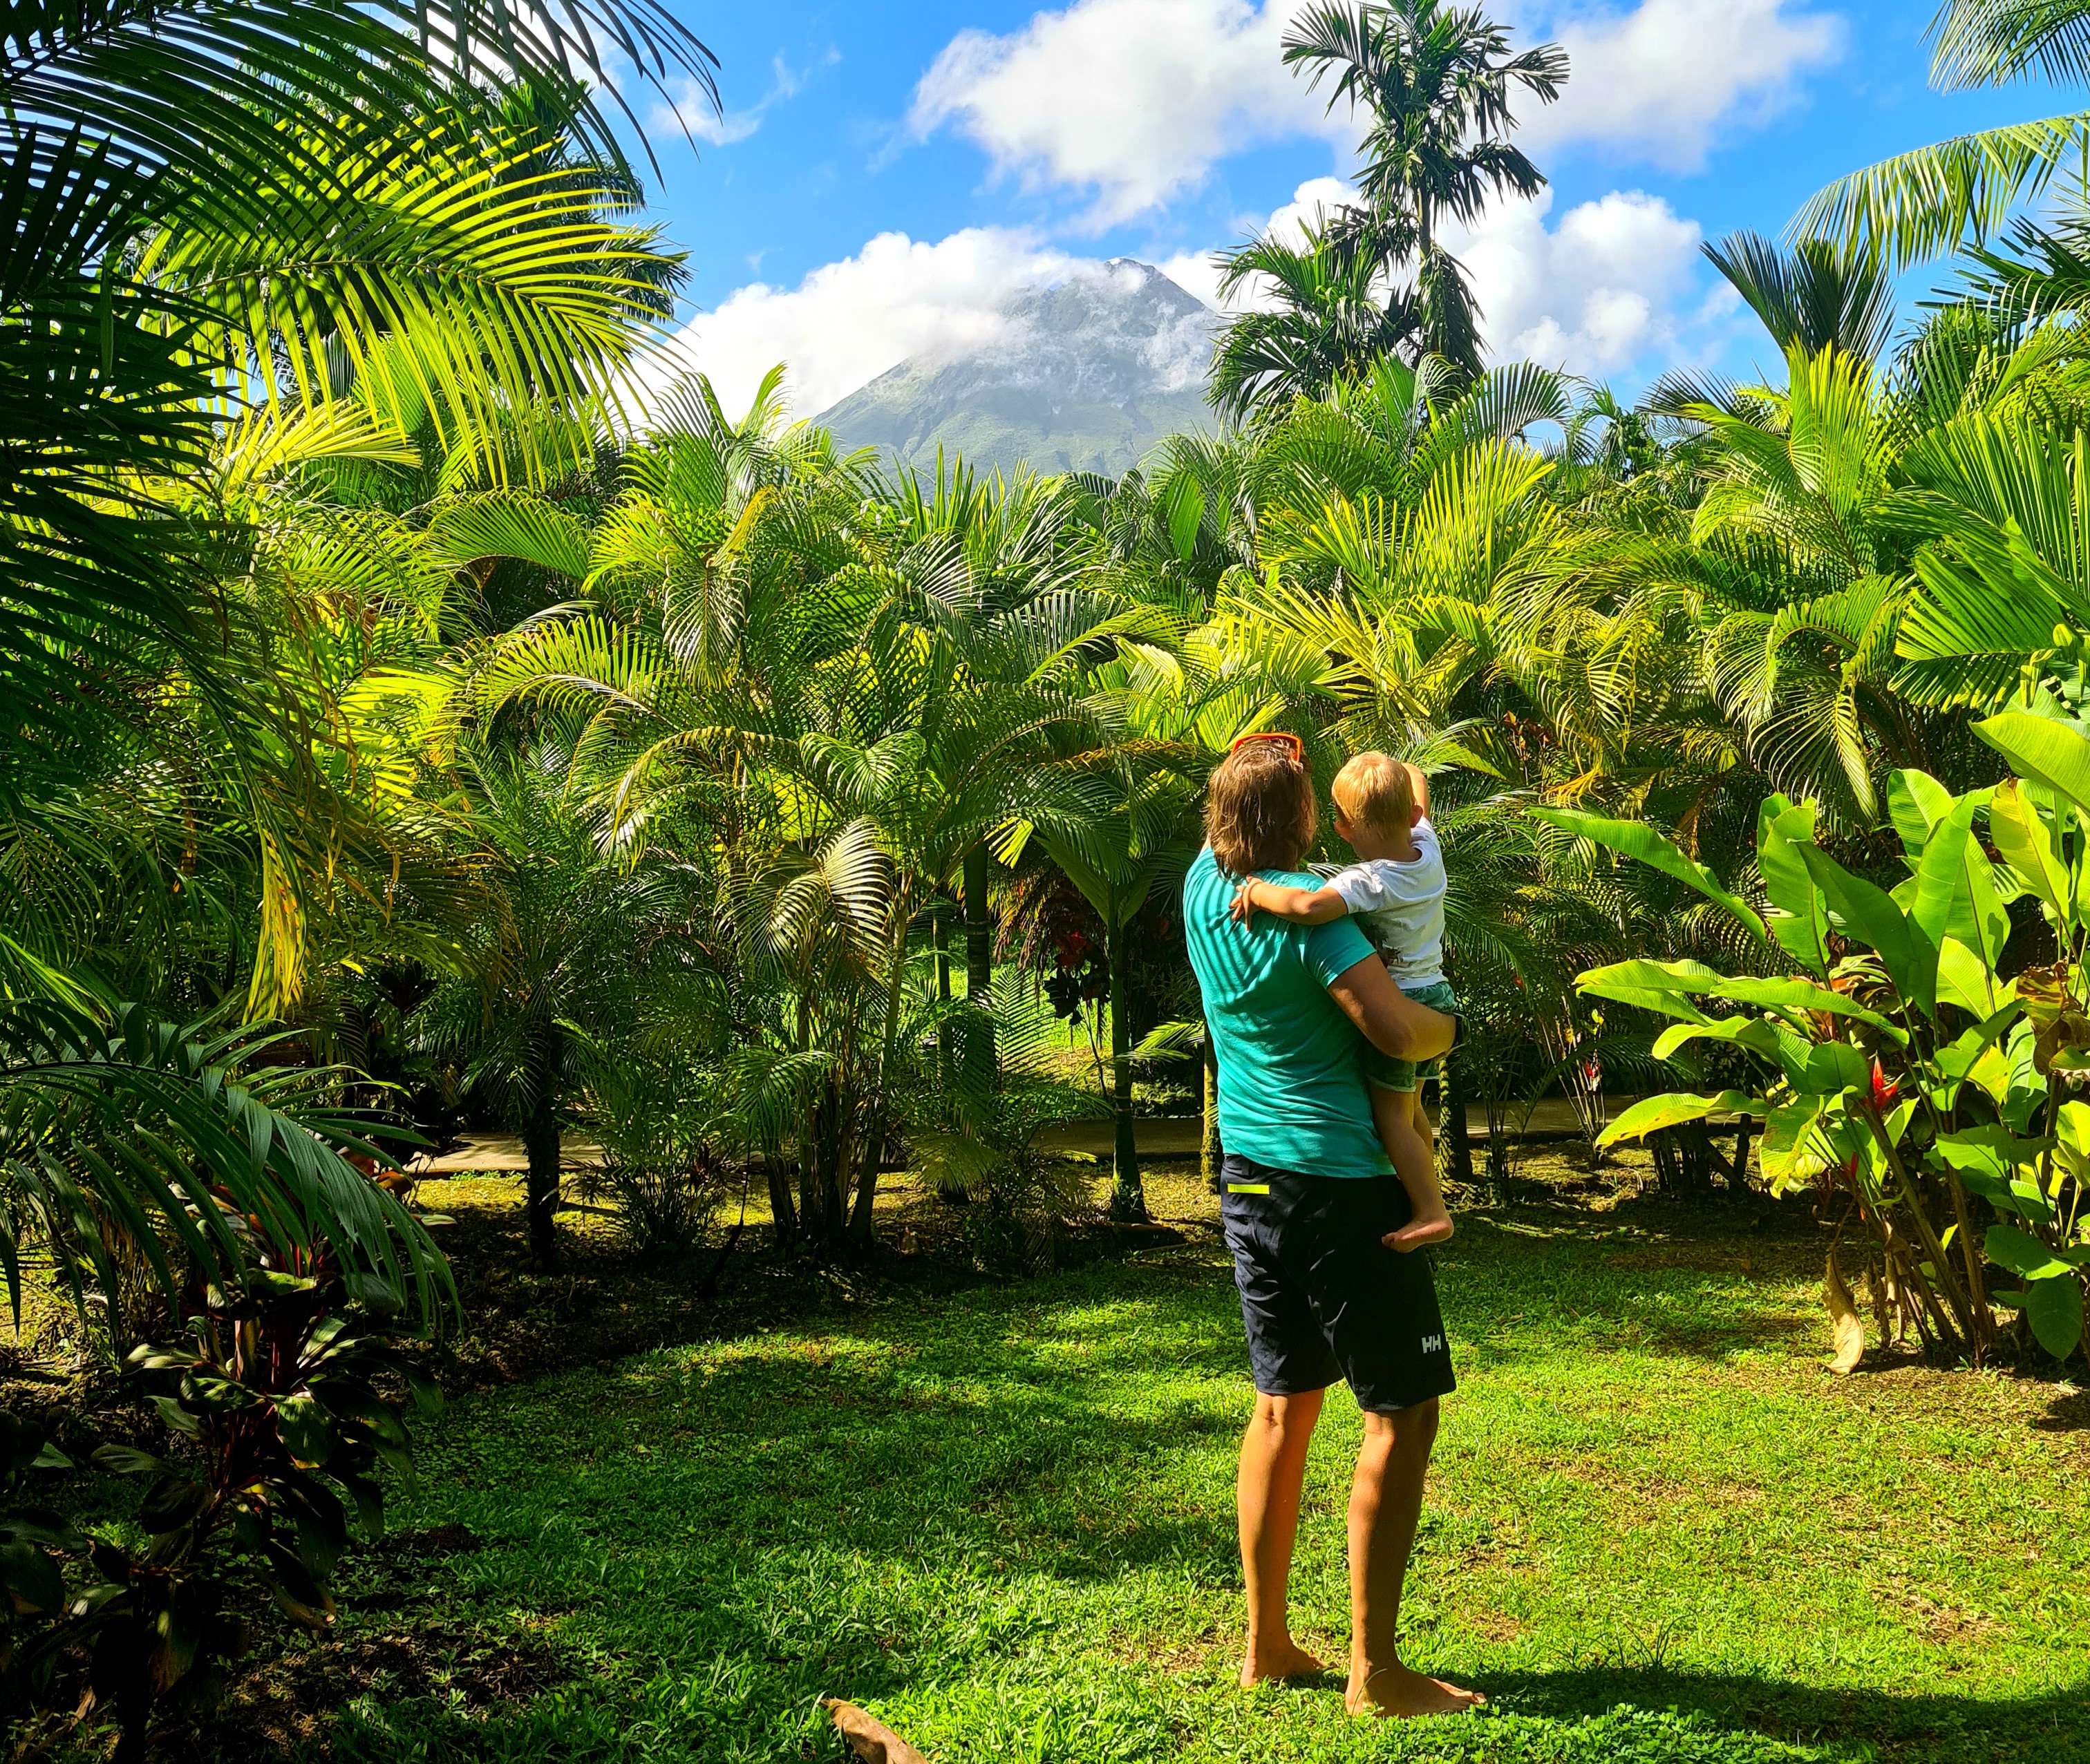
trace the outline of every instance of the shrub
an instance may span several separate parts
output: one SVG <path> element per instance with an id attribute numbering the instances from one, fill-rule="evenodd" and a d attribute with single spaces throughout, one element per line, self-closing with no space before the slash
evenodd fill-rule
<path id="1" fill-rule="evenodd" d="M 636 1253 L 649 1258 L 672 1259 L 694 1249 L 724 1200 L 729 1167 L 722 1148 L 731 1122 L 713 1105 L 715 1087 L 708 1075 L 634 1052 L 594 1073 L 589 1086 L 603 1162 L 586 1180 L 586 1192 L 609 1199 L 621 1234 Z"/>
<path id="2" fill-rule="evenodd" d="M 1036 1143 L 1044 1127 L 1069 1119 L 1099 1118 L 1103 1107 L 1094 1096 L 1070 1086 L 1017 1080 L 996 1093 L 992 1117 L 970 1111 L 955 1131 L 930 1130 L 910 1135 L 918 1178 L 965 1208 L 964 1234 L 974 1261 L 990 1273 L 1007 1273 L 1046 1269 L 1054 1264 L 1069 1222 L 1095 1213 L 1093 1163 L 1047 1153 Z"/>
<path id="3" fill-rule="evenodd" d="M 1761 914 L 1651 828 L 1567 810 L 1536 810 L 1546 820 L 1675 875 L 1722 906 L 1785 973 L 1730 977 L 1694 962 L 1625 961 L 1580 976 L 1582 991 L 1672 1019 L 1654 1051 L 1682 1065 L 1706 1043 L 1746 1053 L 1756 1078 L 1750 1088 L 1647 1098 L 1611 1125 L 1606 1140 L 1641 1136 L 1719 1112 L 1743 1111 L 1763 1120 L 1762 1169 L 1776 1191 L 1804 1184 L 1847 1198 L 1846 1219 L 1867 1237 L 1874 1311 L 1884 1333 L 1916 1333 L 1935 1352 L 1984 1359 L 1998 1336 L 1998 1307 L 2020 1313 L 2039 1346 L 2064 1361 L 2081 1346 L 2090 1251 L 2090 994 L 2084 962 L 2090 912 L 2090 733 L 2045 706 L 1990 717 L 1976 729 L 2020 775 L 1957 797 L 1923 772 L 1894 773 L 1889 796 L 1908 873 L 1891 891 L 1851 873 L 1816 845 L 1814 805 L 1770 796 L 1761 809 L 1757 850 L 1765 899 Z M 2006 978 L 1998 966 L 2012 929 L 2007 906 L 2020 896 L 2037 901 L 2057 958 Z M 1863 1341 L 1833 1248 L 1825 1282 L 1847 1370 Z"/>
<path id="4" fill-rule="evenodd" d="M 316 1632 L 332 1622 L 331 1580 L 355 1518 L 368 1536 L 383 1527 L 382 1468 L 410 1468 L 402 1392 L 432 1407 L 435 1388 L 398 1346 L 398 1306 L 350 1302 L 338 1264 L 322 1250 L 292 1270 L 258 1254 L 241 1289 L 211 1289 L 179 1341 L 139 1347 L 127 1359 L 127 1380 L 166 1423 L 173 1442 L 166 1457 L 117 1444 L 92 1452 L 92 1469 L 147 1481 L 134 1518 L 151 1540 L 141 1552 L 87 1534 L 27 1497 L 32 1473 L 75 1467 L 39 1429 L 0 1414 L 0 1588 L 11 1596 L 0 1618 L 0 1724 L 56 1728 L 105 1718 L 118 1728 L 118 1759 L 139 1756 L 159 1723 L 215 1705 L 230 1663 L 244 1650 L 247 1625 L 232 1612 L 231 1562 L 241 1560 L 291 1620 Z"/>

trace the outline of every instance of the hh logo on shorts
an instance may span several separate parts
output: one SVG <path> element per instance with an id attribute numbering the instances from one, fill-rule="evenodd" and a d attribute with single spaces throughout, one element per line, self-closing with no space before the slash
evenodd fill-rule
<path id="1" fill-rule="evenodd" d="M 1433 1334 L 1421 1337 L 1421 1353 L 1427 1354 L 1443 1351 L 1444 1344 L 1442 1334 Z"/>

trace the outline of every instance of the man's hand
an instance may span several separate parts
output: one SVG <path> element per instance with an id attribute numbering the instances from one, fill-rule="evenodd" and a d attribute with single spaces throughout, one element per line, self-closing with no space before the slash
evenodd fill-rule
<path id="1" fill-rule="evenodd" d="M 1329 995 L 1370 1042 L 1387 1058 L 1417 1061 L 1436 1058 L 1451 1049 L 1460 1019 L 1430 1009 L 1400 991 L 1376 952 L 1363 958 L 1327 985 Z"/>
<path id="2" fill-rule="evenodd" d="M 1236 922 L 1245 925 L 1251 923 L 1257 908 L 1253 895 L 1256 883 L 1254 878 L 1242 884 L 1232 901 L 1229 910 L 1231 917 Z"/>

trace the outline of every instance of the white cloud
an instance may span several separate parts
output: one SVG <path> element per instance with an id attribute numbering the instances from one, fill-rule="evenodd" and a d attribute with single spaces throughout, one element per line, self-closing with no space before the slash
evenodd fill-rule
<path id="1" fill-rule="evenodd" d="M 1039 11 L 1023 30 L 1002 36 L 967 29 L 947 45 L 918 85 L 910 122 L 918 135 L 951 125 L 985 148 L 1000 172 L 1094 192 L 1088 220 L 1099 228 L 1121 222 L 1198 184 L 1217 160 L 1265 139 L 1321 130 L 1320 109 L 1280 61 L 1280 38 L 1295 0 L 1078 0 L 1064 11 Z"/>
<path id="2" fill-rule="evenodd" d="M 1844 24 L 1833 15 L 1805 10 L 1802 0 L 1643 0 L 1631 10 L 1527 8 L 1517 41 L 1559 41 L 1568 52 L 1572 73 L 1561 97 L 1551 107 L 1527 106 L 1518 140 L 1542 161 L 1547 148 L 1582 143 L 1673 170 L 1696 170 L 1717 139 L 1736 127 L 1758 124 L 1795 100 L 1799 78 L 1834 62 L 1843 51 Z"/>
<path id="3" fill-rule="evenodd" d="M 1357 195 L 1352 187 L 1340 178 L 1327 177 L 1311 179 L 1298 186 L 1292 199 L 1258 224 L 1251 219 L 1244 221 L 1241 235 L 1266 232 L 1296 248 L 1304 244 L 1308 228 L 1319 225 Z M 1218 251 L 1210 250 L 1168 255 L 1157 265 L 1173 281 L 1210 307 L 1230 311 L 1245 310 L 1266 303 L 1254 282 L 1237 290 L 1232 300 L 1223 302 L 1219 298 Z"/>
<path id="4" fill-rule="evenodd" d="M 905 358 L 975 350 L 1007 334 L 1002 307 L 1021 290 L 1106 272 L 1101 260 L 1052 249 L 1027 230 L 970 228 L 931 243 L 897 232 L 878 234 L 853 256 L 812 271 L 793 288 L 751 282 L 690 322 L 677 341 L 677 361 L 709 373 L 729 414 L 745 409 L 763 373 L 780 361 L 789 365 L 792 406 L 801 414 L 817 414 Z M 1628 373 L 1656 352 L 1676 359 L 1706 356 L 1725 338 L 1714 329 L 1734 303 L 1723 282 L 1705 294 L 1697 254 L 1701 230 L 1655 196 L 1621 191 L 1571 208 L 1550 226 L 1551 192 L 1495 209 L 1444 241 L 1468 268 L 1494 359 L 1524 358 L 1592 376 Z M 1315 178 L 1261 224 L 1297 240 L 1307 224 L 1352 193 L 1340 179 Z M 1164 258 L 1161 270 L 1209 306 L 1219 304 L 1210 251 Z M 1252 288 L 1233 303 L 1236 309 L 1259 303 Z"/>
<path id="5" fill-rule="evenodd" d="M 967 229 L 931 244 L 895 231 L 875 236 L 854 256 L 819 268 L 789 290 L 756 281 L 736 290 L 714 311 L 694 319 L 677 339 L 678 356 L 710 376 L 729 414 L 746 408 L 763 374 L 779 361 L 789 364 L 793 407 L 801 414 L 814 414 L 910 356 L 961 352 L 991 342 L 1003 326 L 999 308 L 1017 290 L 1060 279 L 1086 261 L 1042 247 L 1028 231 L 990 227 Z"/>
<path id="6" fill-rule="evenodd" d="M 1702 317 L 1698 295 L 1701 229 L 1661 200 L 1639 191 L 1617 191 L 1572 208 L 1549 229 L 1555 195 L 1547 190 L 1534 201 L 1496 204 L 1470 226 L 1448 229 L 1443 242 L 1464 264 L 1483 314 L 1483 326 L 1494 359 L 1528 358 L 1588 374 L 1618 371 L 1655 346 L 1675 345 Z M 1307 228 L 1355 196 L 1352 187 L 1340 179 L 1322 177 L 1306 182 L 1258 228 L 1297 245 Z M 1159 267 L 1209 305 L 1219 307 L 1214 254 L 1206 251 L 1168 257 Z M 1223 308 L 1244 310 L 1268 304 L 1252 283 Z"/>
<path id="7" fill-rule="evenodd" d="M 1471 226 L 1447 229 L 1443 242 L 1464 265 L 1482 313 L 1483 330 L 1492 360 L 1529 359 L 1591 376 L 1623 372 L 1654 350 L 1694 353 L 1704 326 L 1721 315 L 1719 295 L 1701 296 L 1698 224 L 1677 215 L 1665 201 L 1639 191 L 1616 191 L 1572 208 L 1549 228 L 1555 197 L 1550 190 L 1532 202 L 1516 201 L 1493 207 Z M 1309 225 L 1354 195 L 1339 178 L 1318 178 L 1305 183 L 1264 223 L 1268 230 L 1297 244 Z M 1170 257 L 1159 267 L 1210 305 L 1218 306 L 1217 272 L 1208 253 Z M 1231 311 L 1265 306 L 1268 299 L 1251 284 L 1226 306 Z"/>
<path id="8" fill-rule="evenodd" d="M 1464 264 L 1479 305 L 1491 358 L 1526 359 L 1598 377 L 1625 371 L 1656 349 L 1675 353 L 1704 315 L 1699 289 L 1698 224 L 1675 214 L 1666 201 L 1638 191 L 1615 191 L 1571 209 L 1548 229 L 1553 195 L 1548 191 L 1534 201 L 1493 208 L 1472 227 L 1447 234 L 1446 245 Z"/>
<path id="9" fill-rule="evenodd" d="M 1001 36 L 965 30 L 944 48 L 917 86 L 910 122 L 918 137 L 948 126 L 978 144 L 1000 174 L 1087 193 L 1086 225 L 1100 229 L 1122 223 L 1198 185 L 1221 159 L 1278 139 L 1318 135 L 1347 155 L 1361 127 L 1340 106 L 1335 116 L 1280 61 L 1280 38 L 1301 0 L 1077 0 L 1061 11 L 1039 11 L 1021 30 Z M 1688 169 L 1733 125 L 1757 122 L 1794 98 L 1799 79 L 1836 59 L 1843 42 L 1841 21 L 1798 0 L 1642 0 L 1626 8 L 1542 0 L 1520 9 L 1514 45 L 1558 39 L 1571 53 L 1571 76 L 1561 101 L 1529 116 L 1523 139 L 1535 150 L 1591 144 L 1620 158 Z"/>
<path id="10" fill-rule="evenodd" d="M 803 88 L 808 70 L 793 69 L 781 54 L 773 58 L 772 84 L 762 97 L 751 105 L 738 109 L 716 110 L 694 81 L 686 79 L 679 81 L 673 104 L 656 106 L 651 120 L 654 128 L 684 127 L 695 139 L 715 146 L 733 144 L 755 134 L 769 109 L 794 97 Z M 841 59 L 839 50 L 831 46 L 817 66 L 832 66 Z"/>

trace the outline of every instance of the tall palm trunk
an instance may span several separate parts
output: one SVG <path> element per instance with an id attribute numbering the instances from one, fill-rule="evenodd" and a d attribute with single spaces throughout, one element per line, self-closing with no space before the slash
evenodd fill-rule
<path id="1" fill-rule="evenodd" d="M 1208 1023 L 1203 1040 L 1202 1062 L 1202 1130 L 1201 1149 L 1201 1174 L 1208 1190 L 1215 1194 L 1220 1191 L 1223 1152 L 1219 1128 L 1218 1067 L 1215 1043 Z"/>
<path id="2" fill-rule="evenodd" d="M 1145 1221 L 1148 1217 L 1137 1157 L 1133 1108 L 1129 994 L 1125 928 L 1118 925 L 1106 926 L 1106 950 L 1110 981 L 1115 1138 L 1113 1182 L 1109 1216 L 1120 1221 Z"/>
<path id="3" fill-rule="evenodd" d="M 952 970 L 949 952 L 949 929 L 948 916 L 943 907 L 932 908 L 932 938 L 935 956 L 936 998 L 940 1007 L 949 1006 L 952 998 Z M 949 1018 L 946 1015 L 939 1016 L 936 1036 L 937 1093 L 944 1106 L 948 1108 L 952 1081 Z"/>
<path id="4" fill-rule="evenodd" d="M 989 1002 L 991 986 L 991 925 L 987 900 L 988 855 L 983 845 L 967 852 L 963 865 L 966 985 L 969 1002 L 983 1011 Z M 991 1024 L 983 1015 L 969 1019 L 965 1035 L 965 1070 L 968 1084 L 977 1094 L 992 1082 L 996 1056 Z"/>
<path id="5" fill-rule="evenodd" d="M 1447 1126 L 1452 1176 L 1460 1182 L 1470 1186 L 1474 1181 L 1473 1161 L 1468 1115 L 1469 1104 L 1464 1061 L 1456 1050 L 1445 1055 L 1441 1067 L 1443 1079 L 1439 1090 Z"/>
<path id="6" fill-rule="evenodd" d="M 561 1130 L 549 1071 L 541 1074 L 531 1110 L 522 1123 L 521 1132 L 527 1161 L 526 1202 L 529 1244 L 532 1260 L 540 1268 L 555 1266 L 558 1259 L 555 1217 L 560 1204 Z"/>
<path id="7" fill-rule="evenodd" d="M 876 1183 L 890 1116 L 889 1097 L 897 1049 L 901 1000 L 906 981 L 908 933 L 912 916 L 903 895 L 892 908 L 897 927 L 888 956 L 886 1015 L 882 1036 L 876 1088 L 866 1113 L 865 1135 L 849 1225 L 851 1236 L 867 1244 L 872 1236 Z"/>

